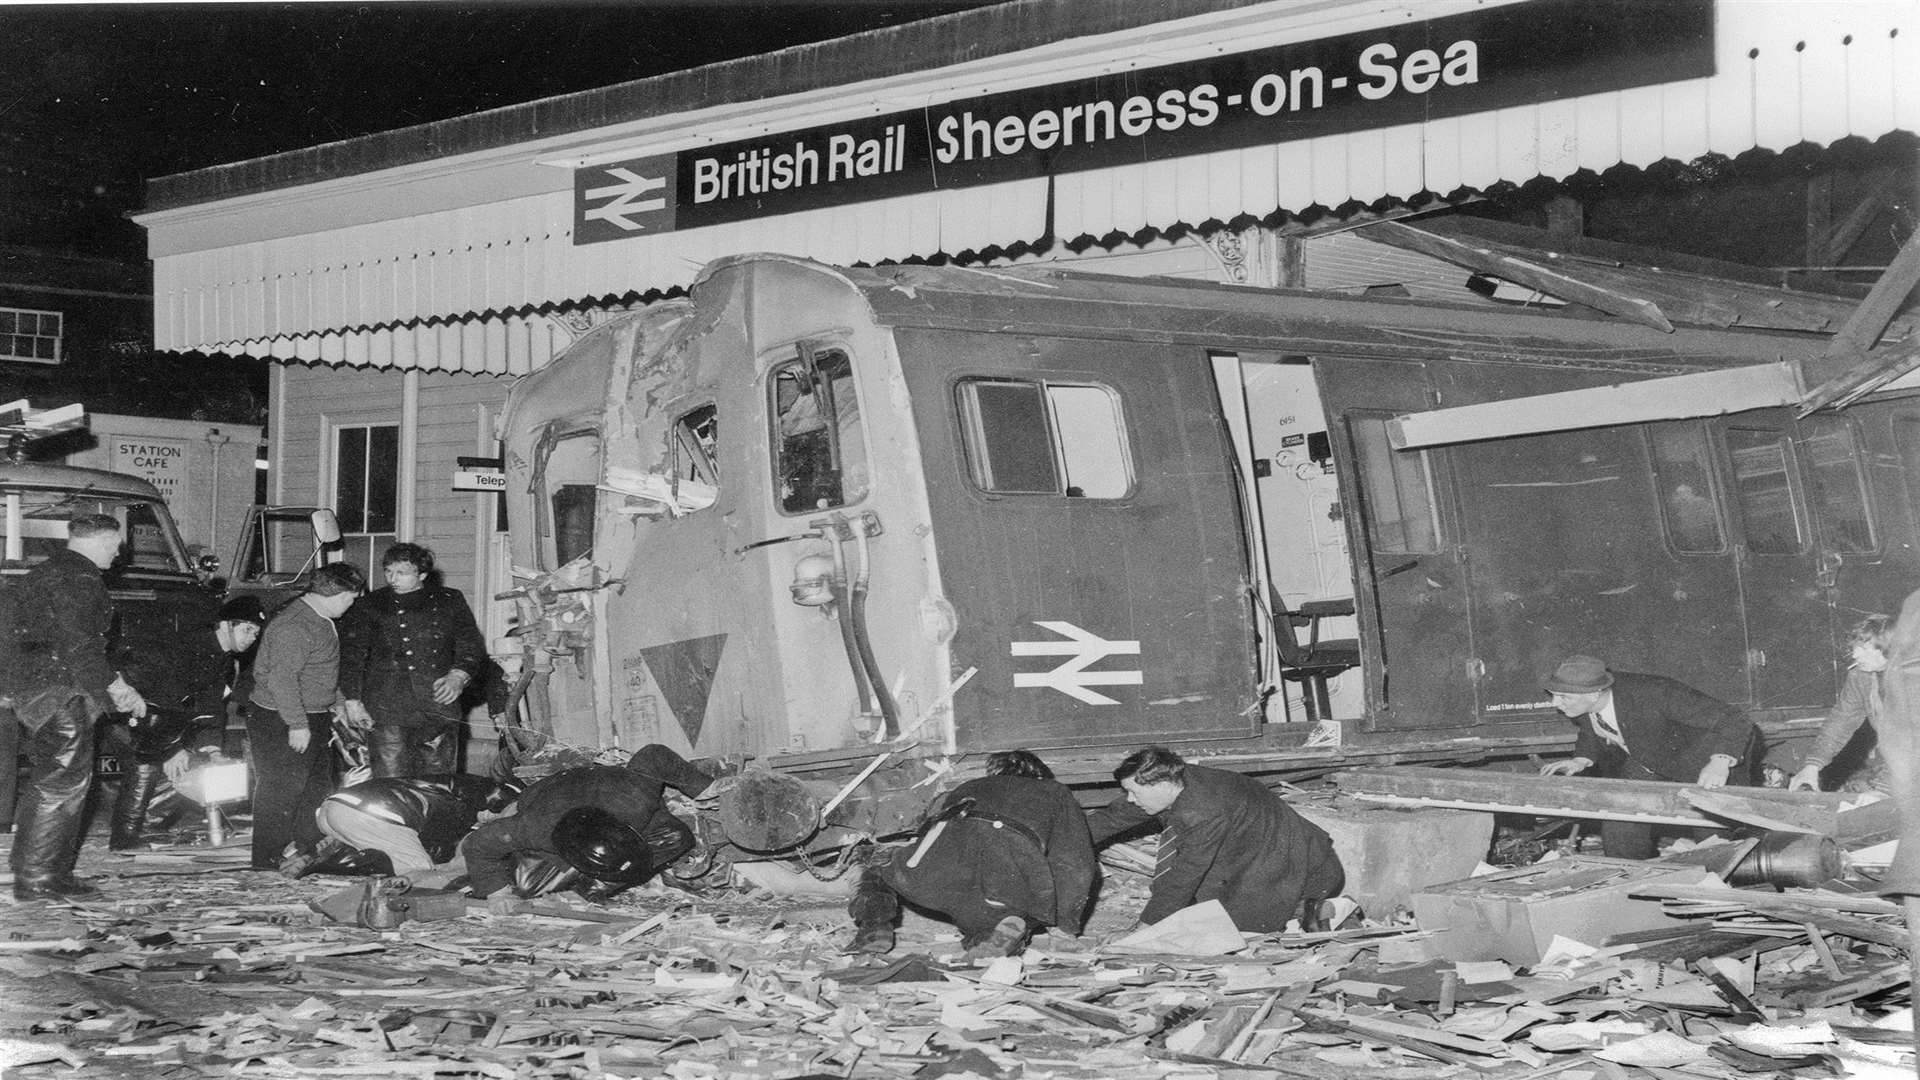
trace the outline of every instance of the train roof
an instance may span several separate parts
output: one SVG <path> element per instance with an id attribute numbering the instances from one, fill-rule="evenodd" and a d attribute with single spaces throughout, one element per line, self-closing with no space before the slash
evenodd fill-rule
<path id="1" fill-rule="evenodd" d="M 859 291 L 880 325 L 1161 341 L 1271 351 L 1279 340 L 1290 354 L 1430 357 L 1437 352 L 1463 359 L 1596 366 L 1660 375 L 1818 356 L 1859 300 L 1855 297 L 1798 292 L 1672 270 L 1593 263 L 1594 285 L 1577 281 L 1579 265 L 1566 265 L 1567 291 L 1585 299 L 1556 309 L 1483 300 L 1462 287 L 1459 302 L 1297 289 L 1260 288 L 1183 279 L 1105 275 L 1055 263 L 986 268 L 922 265 L 840 268 L 779 254 L 746 254 L 710 263 L 693 288 L 720 276 L 751 272 L 774 287 L 755 295 L 778 296 L 777 277 L 789 274 L 826 274 Z M 1628 312 L 1629 318 L 1601 313 L 1586 301 Z M 1635 291 L 1657 296 L 1659 304 L 1638 298 Z"/>

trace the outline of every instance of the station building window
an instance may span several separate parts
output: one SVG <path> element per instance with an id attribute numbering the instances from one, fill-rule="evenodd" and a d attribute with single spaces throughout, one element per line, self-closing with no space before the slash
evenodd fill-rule
<path id="1" fill-rule="evenodd" d="M 1029 494 L 1101 499 L 1123 498 L 1134 489 L 1134 473 L 1120 401 L 1110 388 L 1098 385 L 999 379 L 966 379 L 958 385 L 958 404 L 969 471 L 978 488 L 1000 494 Z"/>
<path id="2" fill-rule="evenodd" d="M 0 359 L 42 363 L 58 363 L 62 357 L 63 317 L 59 312 L 0 307 Z"/>
<path id="3" fill-rule="evenodd" d="M 796 358 L 773 367 L 769 383 L 775 489 L 782 513 L 803 514 L 848 505 L 864 499 L 869 492 L 870 474 L 851 362 L 845 351 L 802 345 Z"/>
<path id="4" fill-rule="evenodd" d="M 380 555 L 397 539 L 399 496 L 399 429 L 397 425 L 344 425 L 335 429 L 333 504 L 344 540 L 344 558 L 370 573 L 377 581 Z"/>

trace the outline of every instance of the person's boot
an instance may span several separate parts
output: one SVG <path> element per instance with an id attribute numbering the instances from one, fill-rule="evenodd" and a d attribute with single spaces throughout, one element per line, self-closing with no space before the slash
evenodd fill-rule
<path id="1" fill-rule="evenodd" d="M 895 945 L 894 925 L 898 918 L 900 907 L 898 897 L 882 877 L 869 867 L 863 869 L 848 910 L 855 923 L 855 932 L 846 950 L 850 953 L 874 956 L 887 955 Z"/>
<path id="2" fill-rule="evenodd" d="M 968 961 L 989 960 L 1016 954 L 1024 947 L 1029 933 L 1029 928 L 1025 920 L 1017 915 L 1009 915 L 1000 920 L 986 937 L 966 948 L 964 955 Z"/>
<path id="3" fill-rule="evenodd" d="M 112 812 L 109 848 L 114 851 L 126 851 L 141 848 L 146 812 L 163 772 L 162 766 L 152 764 L 136 764 L 131 770 L 123 774 Z"/>
<path id="4" fill-rule="evenodd" d="M 100 890 L 89 883 L 72 875 L 68 874 L 49 878 L 16 878 L 13 887 L 13 894 L 16 901 L 24 902 L 73 899 L 90 897 L 98 894 Z"/>

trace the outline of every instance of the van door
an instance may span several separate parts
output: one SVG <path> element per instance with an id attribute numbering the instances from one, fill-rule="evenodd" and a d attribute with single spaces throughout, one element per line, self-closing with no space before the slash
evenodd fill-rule
<path id="1" fill-rule="evenodd" d="M 958 619 L 951 649 L 956 676 L 972 667 L 976 674 L 953 702 L 961 746 L 1072 746 L 1248 735 L 1259 721 L 1248 560 L 1231 469 L 1230 445 L 1207 355 L 1201 349 L 1155 343 L 901 329 L 896 338 L 927 466 L 926 482 L 944 592 Z"/>
<path id="2" fill-rule="evenodd" d="M 1350 543 L 1356 559 L 1356 603 L 1367 684 L 1365 730 L 1379 731 L 1468 726 L 1477 721 L 1479 674 L 1469 613 L 1467 572 L 1449 501 L 1450 483 L 1446 454 L 1433 451 L 1395 451 L 1387 441 L 1387 423 L 1394 415 L 1431 408 L 1422 364 L 1406 362 L 1316 357 L 1313 365 L 1333 428 L 1332 444 Z"/>

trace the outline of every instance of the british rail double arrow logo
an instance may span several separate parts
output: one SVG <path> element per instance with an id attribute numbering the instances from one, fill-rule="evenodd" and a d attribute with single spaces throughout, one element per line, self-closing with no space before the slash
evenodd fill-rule
<path id="1" fill-rule="evenodd" d="M 1107 640 L 1065 621 L 1036 621 L 1036 625 L 1060 635 L 1069 640 L 1017 641 L 1009 643 L 1012 656 L 1066 656 L 1071 658 L 1049 671 L 1036 673 L 1015 673 L 1014 687 L 1049 687 L 1089 705 L 1119 705 L 1117 700 L 1087 688 L 1093 686 L 1142 685 L 1142 670 L 1089 672 L 1087 668 L 1111 655 L 1139 655 L 1141 649 L 1139 640 Z"/>

